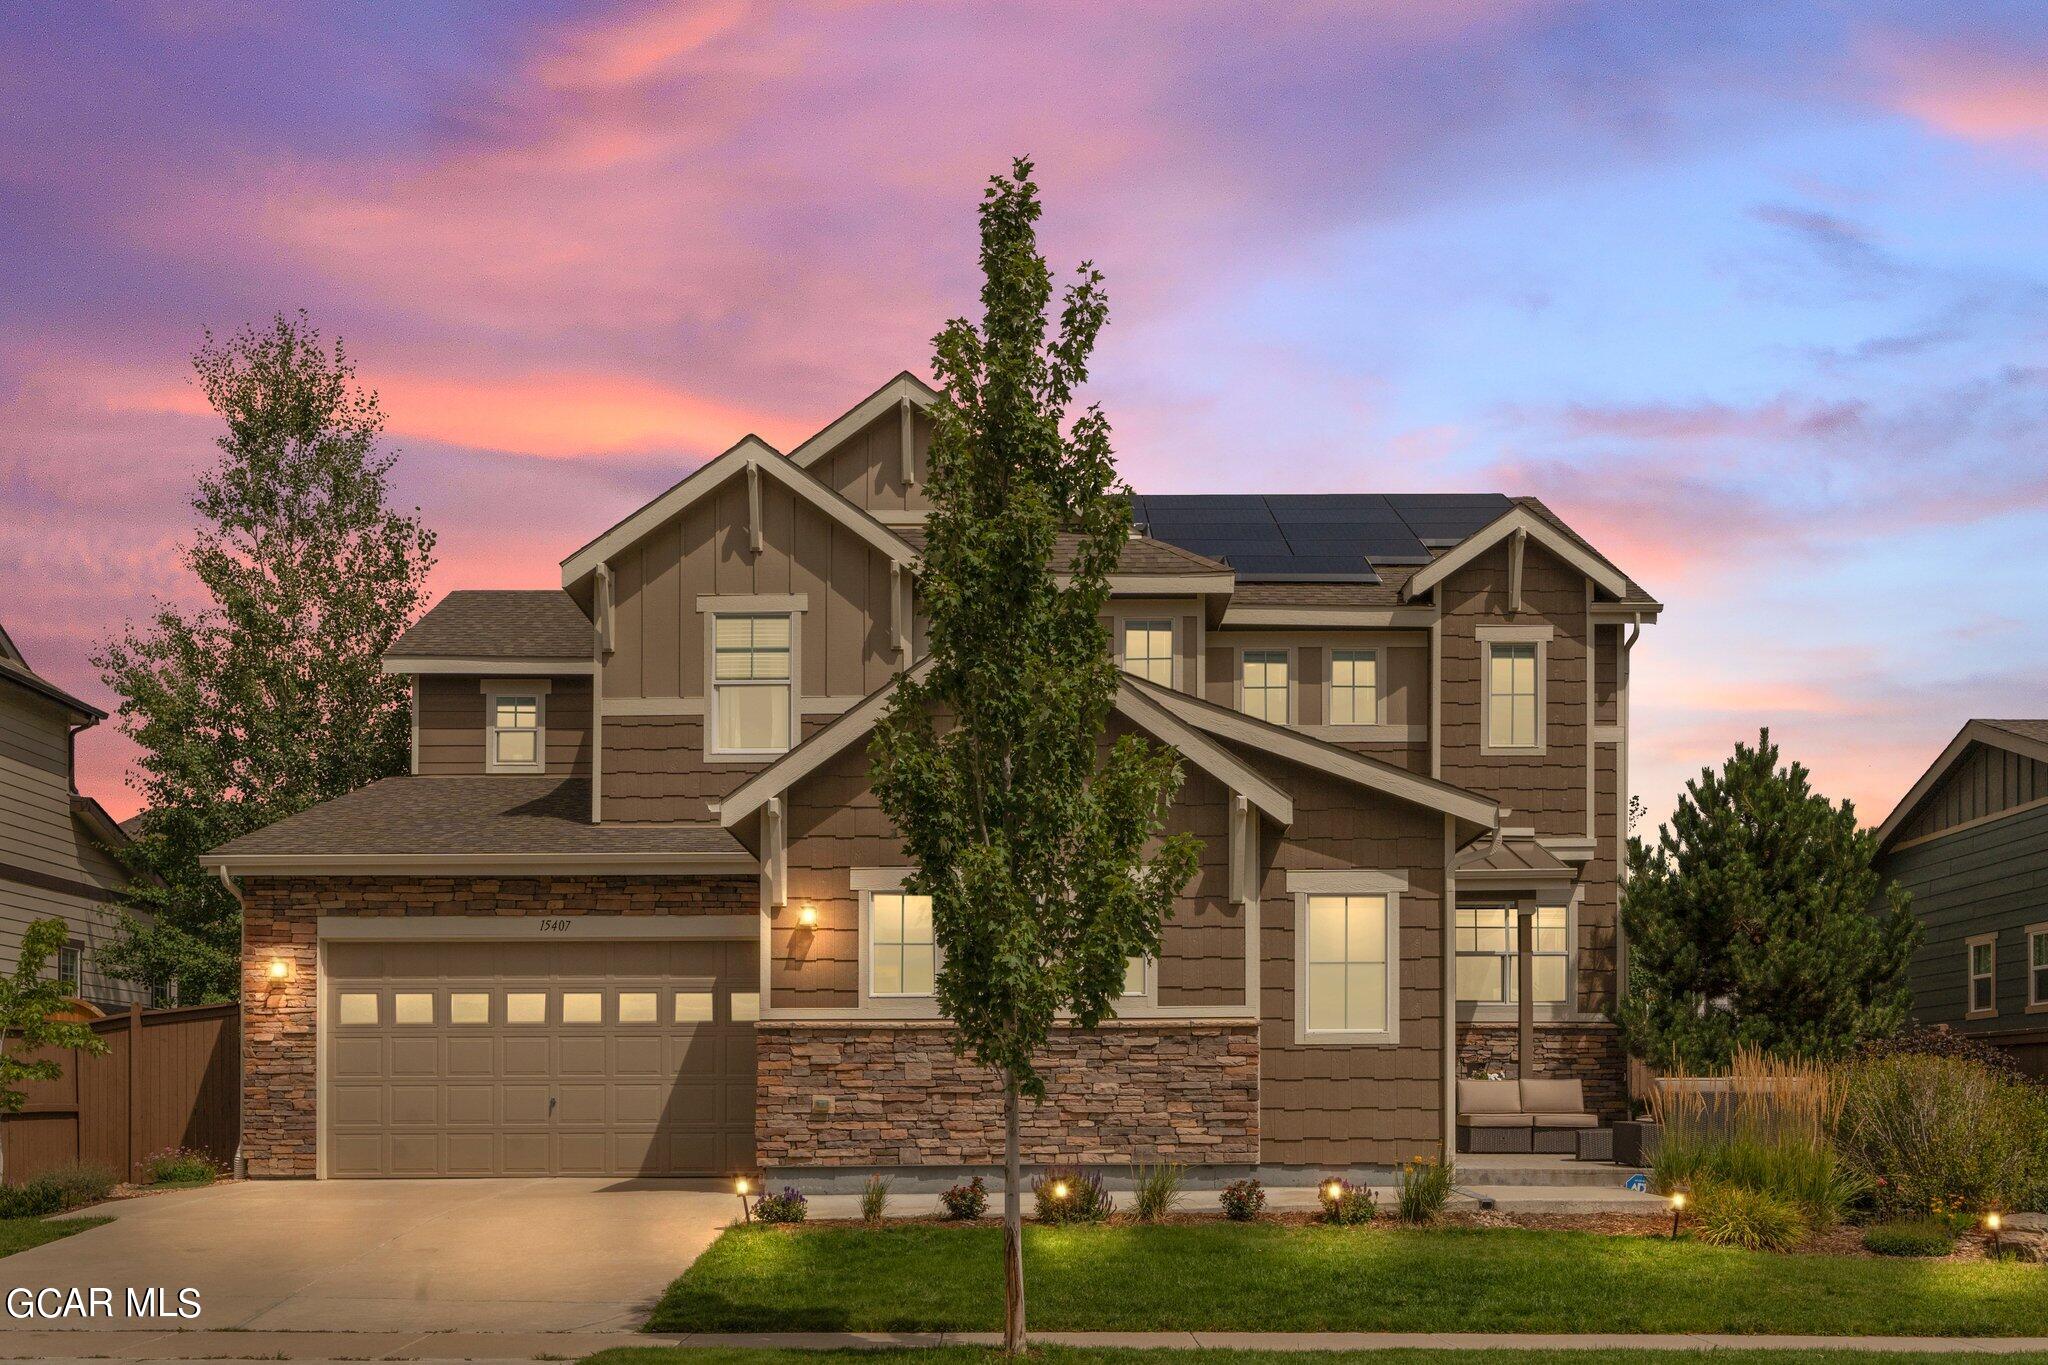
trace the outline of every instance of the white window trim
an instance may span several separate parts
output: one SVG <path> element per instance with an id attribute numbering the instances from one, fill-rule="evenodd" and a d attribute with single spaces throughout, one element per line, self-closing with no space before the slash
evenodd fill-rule
<path id="1" fill-rule="evenodd" d="M 1291 727 L 1298 723 L 1299 713 L 1297 690 L 1299 683 L 1298 651 L 1294 645 L 1239 645 L 1236 650 L 1236 675 L 1234 683 L 1234 705 L 1239 714 L 1250 716 L 1245 709 L 1245 656 L 1249 653 L 1278 653 L 1286 656 L 1287 681 L 1285 691 L 1285 719 L 1280 724 Z"/>
<path id="2" fill-rule="evenodd" d="M 873 917 L 872 906 L 874 894 L 900 894 L 913 868 L 857 868 L 849 873 L 850 888 L 858 895 L 859 970 L 861 1007 L 863 1011 L 884 1017 L 909 1018 L 938 1018 L 936 995 L 876 994 L 872 988 L 873 951 L 872 946 Z M 935 941 L 934 948 L 934 968 L 935 974 L 943 959 Z"/>
<path id="3" fill-rule="evenodd" d="M 1480 751 L 1483 755 L 1542 756 L 1547 753 L 1547 675 L 1548 653 L 1552 632 L 1549 626 L 1535 627 L 1480 627 L 1478 637 L 1481 647 L 1481 670 Z M 1529 746 L 1500 745 L 1493 743 L 1490 730 L 1494 647 L 1499 644 L 1533 645 L 1535 650 L 1534 743 Z"/>
<path id="4" fill-rule="evenodd" d="M 1965 942 L 1965 979 L 1964 1018 L 1969 1019 L 1995 1018 L 1998 1013 L 1997 964 L 1997 933 L 1993 932 L 1969 937 Z M 1975 982 L 1980 979 L 1988 980 L 1990 987 L 1990 1004 L 1981 1010 L 1975 1007 Z M 1991 959 L 1989 972 L 1979 975 L 1974 968 L 1975 949 L 1981 946 L 1989 946 Z"/>
<path id="5" fill-rule="evenodd" d="M 1562 1005 L 1537 1002 L 1534 1007 L 1534 1018 L 1539 1021 L 1575 1020 L 1583 1017 L 1578 1010 L 1580 975 L 1580 907 L 1585 887 L 1575 884 L 1563 904 L 1566 914 L 1566 965 L 1565 1000 Z M 1456 1000 L 1454 1004 L 1459 1022 L 1497 1023 L 1517 1021 L 1519 1005 L 1513 1003 Z M 1503 892 L 1494 896 L 1474 887 L 1470 895 L 1474 906 L 1489 901 L 1512 903 L 1525 902 L 1536 908 L 1557 908 L 1559 903 L 1554 892 L 1530 896 L 1526 893 Z M 1451 947 L 1454 966 L 1457 955 L 1455 943 L 1456 916 L 1455 907 L 1451 919 L 1453 935 Z"/>
<path id="6" fill-rule="evenodd" d="M 1158 624 L 1162 622 L 1168 626 L 1170 638 L 1170 681 L 1165 685 L 1174 690 L 1187 691 L 1184 675 L 1183 650 L 1184 646 L 1181 617 L 1175 614 L 1134 610 L 1114 616 L 1114 657 L 1119 670 L 1126 670 L 1125 640 L 1128 628 L 1135 623 Z"/>
<path id="7" fill-rule="evenodd" d="M 1386 724 L 1388 708 L 1387 690 L 1385 686 L 1387 658 L 1384 645 L 1331 644 L 1324 647 L 1324 665 L 1321 692 L 1323 724 L 1317 728 L 1347 737 L 1372 731 Z M 1338 723 L 1333 720 L 1335 687 L 1334 679 L 1336 656 L 1339 652 L 1371 656 L 1373 660 L 1374 686 L 1373 691 L 1373 721 L 1366 723 Z"/>
<path id="8" fill-rule="evenodd" d="M 59 945 L 54 962 L 56 981 L 70 985 L 74 994 L 82 994 L 86 967 L 86 948 L 83 939 L 72 938 Z M 64 958 L 67 953 L 76 954 L 77 965 L 75 971 L 68 976 L 64 972 Z"/>
<path id="9" fill-rule="evenodd" d="M 1335 869 L 1316 871 L 1295 871 L 1287 873 L 1287 889 L 1295 898 L 1294 937 L 1294 1043 L 1305 1046 L 1398 1046 L 1400 1039 L 1401 1001 L 1401 898 L 1408 886 L 1406 875 L 1367 869 Z M 1310 1030 L 1307 1026 L 1308 957 L 1307 926 L 1309 899 L 1314 896 L 1380 896 L 1386 900 L 1387 988 L 1388 1027 L 1384 1030 Z"/>
<path id="10" fill-rule="evenodd" d="M 707 762 L 758 764 L 771 762 L 802 742 L 799 678 L 801 674 L 800 635 L 802 606 L 783 607 L 799 599 L 736 597 L 700 597 L 697 602 L 704 621 L 703 681 L 705 690 L 704 709 L 704 754 Z M 787 617 L 790 632 L 789 677 L 785 684 L 789 709 L 787 728 L 789 746 L 782 749 L 736 750 L 718 748 L 718 695 L 723 687 L 775 685 L 772 681 L 733 680 L 723 683 L 716 679 L 716 625 L 720 617 Z M 766 609 L 751 609 L 741 604 L 762 601 L 774 603 Z"/>
<path id="11" fill-rule="evenodd" d="M 2048 992 L 2036 993 L 2037 970 L 2035 960 L 2038 942 L 2048 939 L 2048 920 L 2026 926 L 2024 931 L 2026 940 L 2026 955 L 2024 961 L 2027 977 L 2027 998 L 2026 1013 L 2048 1013 Z"/>
<path id="12" fill-rule="evenodd" d="M 1137 993 L 1120 992 L 1115 1002 L 1119 1015 L 1127 1006 L 1156 1007 L 1158 992 L 1158 960 L 1155 955 L 1142 955 L 1142 971 L 1143 989 Z"/>
<path id="13" fill-rule="evenodd" d="M 547 740 L 549 683 L 544 680 L 509 680 L 491 679 L 479 683 L 484 699 L 485 772 L 491 774 L 543 775 L 547 769 Z M 531 764 L 501 764 L 496 757 L 496 708 L 501 697 L 521 697 L 532 696 L 536 704 L 535 762 Z"/>

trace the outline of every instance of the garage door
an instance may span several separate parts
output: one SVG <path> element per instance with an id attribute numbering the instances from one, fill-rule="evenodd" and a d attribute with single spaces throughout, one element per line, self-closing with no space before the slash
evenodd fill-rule
<path id="1" fill-rule="evenodd" d="M 537 1175 L 720 1175 L 751 1168 L 753 1153 L 754 1026 L 758 1011 L 756 947 L 750 943 L 691 940 L 638 941 L 328 943 L 325 1115 L 329 1174 L 337 1177 Z"/>

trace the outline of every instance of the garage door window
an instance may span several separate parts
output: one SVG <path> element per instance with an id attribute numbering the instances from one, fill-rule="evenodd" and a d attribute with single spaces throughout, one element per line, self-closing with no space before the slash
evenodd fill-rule
<path id="1" fill-rule="evenodd" d="M 403 1025 L 433 1024 L 434 1020 L 434 996 L 429 993 L 399 992 L 394 994 L 394 1022 Z"/>
<path id="2" fill-rule="evenodd" d="M 657 995 L 652 992 L 621 992 L 618 997 L 618 1023 L 650 1023 L 655 1021 L 657 1016 Z"/>
<path id="3" fill-rule="evenodd" d="M 455 992 L 450 995 L 450 1022 L 454 1024 L 488 1024 L 490 1019 L 489 994 L 479 992 Z"/>
<path id="4" fill-rule="evenodd" d="M 603 1022 L 602 995 L 596 992 L 564 992 L 562 996 L 562 1021 L 569 1024 L 584 1023 L 599 1023 Z"/>
<path id="5" fill-rule="evenodd" d="M 713 1021 L 713 994 L 708 991 L 677 991 L 674 1002 L 674 1018 L 676 1023 L 699 1023 Z"/>
<path id="6" fill-rule="evenodd" d="M 508 992 L 506 996 L 506 1021 L 510 1024 L 538 1024 L 546 1022 L 546 994 L 537 992 Z"/>
<path id="7" fill-rule="evenodd" d="M 733 992 L 730 997 L 730 1017 L 732 1022 L 757 1022 L 760 1015 L 760 997 L 758 992 Z"/>
<path id="8" fill-rule="evenodd" d="M 375 1025 L 379 1019 L 378 998 L 374 993 L 343 992 L 340 997 L 339 1008 L 339 1023 L 346 1025 Z"/>

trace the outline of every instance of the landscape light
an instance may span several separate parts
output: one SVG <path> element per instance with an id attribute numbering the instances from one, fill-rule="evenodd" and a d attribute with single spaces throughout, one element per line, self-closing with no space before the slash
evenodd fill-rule
<path id="1" fill-rule="evenodd" d="M 1672 1212 L 1672 1230 L 1671 1235 L 1674 1240 L 1679 1236 L 1679 1230 L 1680 1216 L 1687 1203 L 1687 1195 L 1682 1191 L 1674 1191 L 1670 1196 L 1670 1205 Z"/>
<path id="2" fill-rule="evenodd" d="M 1342 1183 L 1337 1180 L 1331 1180 L 1324 1185 L 1322 1191 L 1324 1199 L 1328 1202 L 1334 1204 L 1339 1200 L 1342 1192 Z"/>
<path id="3" fill-rule="evenodd" d="M 749 1180 L 745 1175 L 736 1176 L 734 1184 L 736 1194 L 741 1200 L 743 1211 L 743 1220 L 751 1224 L 751 1211 L 748 1201 L 751 1185 Z"/>
<path id="4" fill-rule="evenodd" d="M 1055 1182 L 1052 1187 L 1052 1197 L 1056 1200 L 1065 1200 L 1068 1196 L 1068 1185 L 1063 1179 Z"/>
<path id="5" fill-rule="evenodd" d="M 1984 1218 L 1984 1225 L 1991 1234 L 1993 1245 L 1993 1259 L 2002 1259 L 2002 1241 L 2001 1237 L 2002 1219 L 1998 1211 L 1987 1212 Z"/>

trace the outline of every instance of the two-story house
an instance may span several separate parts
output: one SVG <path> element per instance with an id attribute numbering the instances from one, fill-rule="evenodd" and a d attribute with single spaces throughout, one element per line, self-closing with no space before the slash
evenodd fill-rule
<path id="1" fill-rule="evenodd" d="M 562 561 L 560 591 L 453 592 L 392 645 L 385 667 L 414 680 L 415 769 L 232 842 L 210 857 L 246 904 L 244 1157 L 254 1175 L 391 1175 L 939 1171 L 993 1165 L 1000 1151 L 999 1096 L 988 1075 L 954 1055 L 930 994 L 938 957 L 927 903 L 904 892 L 905 856 L 869 785 L 866 741 L 898 678 L 923 652 L 916 584 L 932 391 L 906 373 L 785 455 L 750 436 Z M 1624 828 L 1630 646 L 1661 607 L 1537 501 L 1489 495 L 1138 496 L 1107 623 L 1124 671 L 1113 724 L 1176 748 L 1188 774 L 1170 821 L 1203 839 L 1202 869 L 1178 901 L 1157 960 L 1133 960 L 1116 1020 L 1058 1035 L 1046 1058 L 1051 1094 L 1025 1125 L 1029 1160 L 1182 1160 L 1204 1169 L 1383 1167 L 1451 1141 L 1454 1077 L 1498 1067 L 1580 1077 L 1608 1113 L 1621 1107 L 1623 1062 L 1602 1011 L 1617 989 L 1616 855 Z"/>

